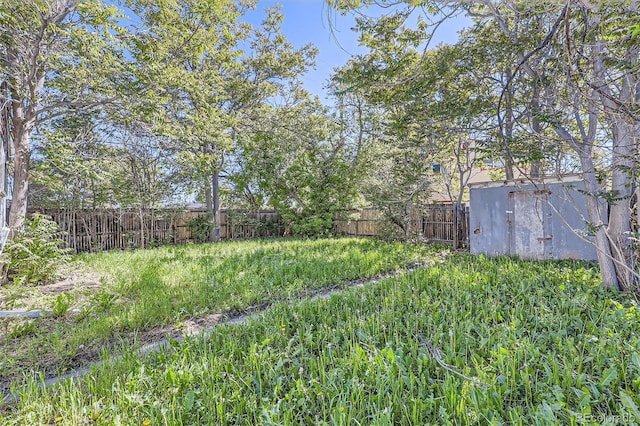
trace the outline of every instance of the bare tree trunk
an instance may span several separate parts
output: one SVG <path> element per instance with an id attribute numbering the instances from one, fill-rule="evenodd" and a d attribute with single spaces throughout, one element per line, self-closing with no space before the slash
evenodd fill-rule
<path id="1" fill-rule="evenodd" d="M 636 264 L 633 243 L 631 239 L 631 200 L 634 190 L 631 175 L 634 165 L 635 144 L 633 134 L 634 126 L 622 117 L 618 116 L 613 125 L 614 144 L 613 153 L 611 191 L 616 200 L 610 205 L 609 220 L 607 231 L 612 249 L 612 253 L 615 263 L 620 288 L 624 290 L 633 290 L 637 283 L 637 274 L 635 270 Z"/>
<path id="2" fill-rule="evenodd" d="M 7 205 L 7 162 L 8 146 L 10 142 L 9 120 L 8 105 L 4 104 L 0 104 L 0 253 L 3 251 L 6 242 L 8 238 Z M 2 98 L 7 94 L 7 85 L 4 81 L 0 86 L 0 103 L 2 102 Z"/>
<path id="3" fill-rule="evenodd" d="M 612 129 L 613 143 L 611 169 L 611 196 L 615 199 L 611 202 L 607 232 L 618 279 L 618 287 L 622 290 L 637 290 L 639 274 L 636 268 L 636 261 L 631 232 L 631 201 L 634 189 L 633 172 L 638 168 L 637 148 L 640 123 L 637 119 L 626 114 L 622 105 L 635 106 L 638 102 L 640 79 L 627 69 L 621 77 L 620 91 L 615 97 L 610 85 L 606 83 L 606 68 L 604 56 L 604 43 L 599 40 L 591 48 L 595 79 L 608 122 Z M 636 46 L 627 49 L 626 56 L 630 64 L 637 65 L 639 52 Z"/>
<path id="4" fill-rule="evenodd" d="M 601 201 L 602 185 L 597 181 L 593 150 L 597 127 L 598 113 L 595 102 L 590 102 L 588 106 L 589 114 L 589 131 L 584 133 L 581 142 L 571 136 L 569 132 L 561 126 L 554 126 L 556 133 L 566 141 L 579 156 L 585 188 L 588 225 L 595 233 L 595 246 L 603 284 L 607 289 L 621 289 L 616 272 L 616 268 L 614 260 L 604 218 L 605 213 L 601 209 Z M 581 119 L 577 118 L 578 127 L 583 127 L 584 123 Z M 592 93 L 592 101 L 596 94 Z"/>
<path id="5" fill-rule="evenodd" d="M 460 182 L 454 205 L 454 249 L 461 248 L 462 244 L 461 245 L 459 230 L 460 218 L 460 214 L 462 207 L 462 200 L 464 196 L 464 189 L 469 178 L 465 179 L 465 172 L 460 165 L 460 161 L 458 161 L 459 173 L 459 178 Z M 468 164 L 468 154 L 466 159 Z"/>
<path id="6" fill-rule="evenodd" d="M 140 248 L 144 249 L 146 246 L 145 229 L 145 225 L 143 207 L 139 207 L 138 209 L 138 213 L 140 222 Z"/>
<path id="7" fill-rule="evenodd" d="M 502 138 L 504 151 L 505 165 L 505 176 L 506 180 L 514 180 L 514 166 L 513 157 L 509 148 L 513 138 L 514 116 L 512 106 L 512 100 L 511 87 L 507 87 L 505 99 L 506 100 L 504 125 L 502 131 Z M 512 72 L 510 68 L 506 68 L 506 73 L 507 81 L 512 80 Z"/>
<path id="8" fill-rule="evenodd" d="M 24 219 L 27 213 L 27 206 L 29 187 L 30 147 L 30 130 L 25 126 L 23 122 L 14 116 L 14 151 L 15 155 L 14 160 L 13 186 L 11 207 L 9 212 L 8 225 L 12 230 L 20 229 L 24 224 Z"/>
<path id="9" fill-rule="evenodd" d="M 8 105 L 4 104 L 0 104 L 0 175 L 0 188 L 2 200 L 0 207 L 3 210 L 0 212 L 0 216 L 2 219 L 2 226 L 7 226 L 6 208 L 7 185 L 6 172 L 7 174 L 6 164 L 8 155 L 8 147 L 11 140 L 9 125 L 10 117 Z M 6 81 L 0 84 L 0 102 L 2 102 L 2 98 L 8 93 Z"/>
<path id="10" fill-rule="evenodd" d="M 220 217 L 221 211 L 219 195 L 219 172 L 217 169 L 211 177 L 211 181 L 206 184 L 205 191 L 206 205 L 207 211 L 211 216 L 211 226 L 209 234 L 209 241 L 213 242 L 217 242 L 221 240 Z"/>
<path id="11" fill-rule="evenodd" d="M 211 215 L 213 218 L 214 210 L 213 205 L 212 186 L 208 179 L 204 179 L 205 187 L 205 198 L 207 214 Z M 209 230 L 209 241 L 214 241 L 213 224 L 212 224 Z"/>
<path id="12" fill-rule="evenodd" d="M 221 240 L 220 217 L 221 211 L 219 195 L 219 170 L 216 169 L 212 177 L 212 188 L 213 220 L 212 237 L 212 241 L 217 242 Z"/>
<path id="13" fill-rule="evenodd" d="M 615 263 L 612 256 L 611 249 L 603 220 L 598 194 L 601 190 L 600 186 L 597 181 L 592 156 L 582 151 L 579 152 L 586 192 L 586 205 L 589 222 L 595 230 L 595 244 L 602 280 L 605 288 L 612 289 L 620 289 L 620 284 L 617 277 Z"/>
<path id="14" fill-rule="evenodd" d="M 458 231 L 459 217 L 459 207 L 458 202 L 457 202 L 453 204 L 454 221 L 453 224 L 454 231 L 453 229 L 453 247 L 454 249 L 458 249 L 460 244 L 459 243 L 459 235 Z"/>

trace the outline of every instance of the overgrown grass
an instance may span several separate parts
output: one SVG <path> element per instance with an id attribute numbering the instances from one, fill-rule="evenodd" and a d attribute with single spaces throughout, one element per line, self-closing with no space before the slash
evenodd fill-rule
<path id="1" fill-rule="evenodd" d="M 179 333 L 183 321 L 210 314 L 242 310 L 254 305 L 286 299 L 302 292 L 341 284 L 348 280 L 366 277 L 424 260 L 427 250 L 423 247 L 363 239 L 326 239 L 322 240 L 274 240 L 235 242 L 162 248 L 129 252 L 112 252 L 81 256 L 80 260 L 90 269 L 100 273 L 108 273 L 114 280 L 90 296 L 85 295 L 79 315 L 65 315 L 66 309 L 75 307 L 72 298 L 57 297 L 48 308 L 59 315 L 32 322 L 5 321 L 3 326 L 12 328 L 0 336 L 3 342 L 3 358 L 0 362 L 0 379 L 15 381 L 21 374 L 53 373 L 84 364 L 100 355 L 101 351 L 125 347 L 137 340 L 159 339 L 165 333 Z"/>
<path id="2" fill-rule="evenodd" d="M 367 277 L 423 261 L 428 250 L 421 246 L 353 238 L 347 239 L 293 240 L 273 240 L 234 242 L 165 248 L 127 253 L 111 252 L 86 258 L 93 270 L 109 272 L 117 279 L 115 289 L 120 296 L 138 301 L 135 310 L 129 312 L 127 321 L 136 327 L 161 322 L 171 316 L 196 315 L 213 311 L 225 311 L 245 308 L 251 305 L 295 295 L 305 290 L 317 289 L 339 284 L 352 279 Z"/>
<path id="3" fill-rule="evenodd" d="M 245 325 L 219 327 L 209 338 L 193 338 L 168 350 L 141 358 L 131 355 L 111 367 L 97 370 L 91 377 L 51 389 L 27 391 L 16 410 L 0 419 L 5 424 L 32 424 L 54 422 L 69 424 L 162 424 L 408 424 L 631 424 L 640 422 L 640 356 L 639 315 L 633 298 L 601 290 L 595 270 L 580 263 L 532 262 L 457 255 L 433 267 L 322 300 L 278 305 Z M 419 335 L 440 350 L 442 362 L 438 362 L 421 342 Z"/>

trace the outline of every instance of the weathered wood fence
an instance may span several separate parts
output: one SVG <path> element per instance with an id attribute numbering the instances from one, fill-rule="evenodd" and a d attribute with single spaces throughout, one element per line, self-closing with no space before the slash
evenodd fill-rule
<path id="1" fill-rule="evenodd" d="M 190 242 L 195 242 L 196 236 L 192 234 L 192 227 L 188 225 L 194 218 L 208 216 L 205 209 L 175 210 L 131 209 L 103 209 L 83 210 L 61 209 L 43 209 L 30 211 L 30 213 L 40 213 L 51 216 L 65 234 L 64 239 L 68 247 L 78 252 L 90 252 L 106 250 L 146 247 L 164 244 L 184 244 Z M 242 239 L 283 235 L 284 231 L 280 215 L 274 211 L 263 211 L 251 212 L 222 210 L 220 219 L 222 239 Z"/>
<path id="2" fill-rule="evenodd" d="M 431 204 L 422 212 L 411 212 L 408 223 L 409 232 L 430 242 L 438 242 L 455 245 L 459 247 L 468 247 L 469 242 L 468 225 L 468 205 L 459 210 L 457 220 L 455 206 L 451 204 Z M 374 209 L 365 209 L 354 213 L 353 218 L 336 220 L 336 232 L 342 234 L 353 236 L 379 236 L 385 234 L 385 222 L 381 212 Z"/>
<path id="3" fill-rule="evenodd" d="M 59 226 L 64 235 L 66 246 L 77 252 L 90 252 L 117 249 L 125 249 L 154 246 L 164 244 L 183 244 L 197 241 L 198 235 L 194 235 L 193 228 L 190 224 L 194 219 L 207 216 L 207 211 L 203 209 L 175 210 L 129 209 L 105 209 L 83 210 L 61 209 L 43 209 L 30 211 L 49 215 Z M 421 213 L 412 212 L 409 222 L 409 229 L 412 235 L 419 236 L 428 241 L 445 243 L 468 248 L 468 208 L 460 211 L 456 220 L 454 206 L 449 204 L 433 204 Z M 264 210 L 251 212 L 236 210 L 222 210 L 220 219 L 221 227 L 221 238 L 224 240 L 282 236 L 287 232 L 280 216 L 276 211 Z M 374 209 L 365 209 L 353 214 L 351 219 L 336 219 L 335 224 L 335 233 L 353 236 L 380 236 L 385 234 L 385 222 L 382 214 Z"/>
<path id="4" fill-rule="evenodd" d="M 435 204 L 430 206 L 422 217 L 422 237 L 430 241 L 439 242 L 457 245 L 457 247 L 469 247 L 469 227 L 468 223 L 469 215 L 468 205 L 458 210 L 456 218 L 456 206 L 452 204 Z"/>
<path id="5" fill-rule="evenodd" d="M 352 218 L 346 219 L 335 219 L 334 224 L 336 233 L 352 236 L 378 236 L 383 234 L 383 217 L 380 211 L 373 209 L 364 209 L 353 213 Z"/>

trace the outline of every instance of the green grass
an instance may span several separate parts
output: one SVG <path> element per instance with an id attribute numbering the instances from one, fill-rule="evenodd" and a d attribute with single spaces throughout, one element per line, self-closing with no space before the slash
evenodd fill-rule
<path id="1" fill-rule="evenodd" d="M 601 290 L 596 270 L 583 264 L 563 262 L 533 262 L 455 255 L 444 263 L 323 300 L 278 305 L 244 325 L 218 327 L 209 338 L 192 338 L 165 351 L 140 358 L 132 355 L 79 381 L 44 390 L 29 389 L 15 410 L 5 413 L 2 424 L 133 424 L 214 424 L 378 424 L 426 425 L 431 424 L 631 424 L 640 422 L 640 341 L 636 301 L 628 296 Z M 441 350 L 442 360 L 461 374 L 453 373 L 434 360 L 421 342 L 419 335 Z"/>
<path id="2" fill-rule="evenodd" d="M 73 298 L 60 296 L 56 299 L 45 299 L 51 306 L 41 306 L 58 312 L 59 318 L 47 318 L 33 322 L 4 321 L 4 327 L 13 327 L 0 338 L 4 343 L 3 358 L 0 362 L 0 379 L 15 381 L 23 374 L 32 375 L 43 372 L 48 374 L 85 364 L 107 350 L 122 350 L 136 341 L 158 339 L 165 333 L 179 333 L 183 321 L 211 314 L 241 311 L 251 306 L 287 299 L 303 292 L 342 284 L 346 281 L 371 276 L 424 260 L 427 251 L 424 247 L 363 239 L 324 239 L 320 240 L 265 240 L 171 247 L 129 252 L 111 252 L 82 256 L 78 259 L 90 270 L 111 276 L 111 282 L 89 296 L 85 295 L 81 306 L 75 306 Z M 81 308 L 78 315 L 65 314 L 68 308 Z"/>

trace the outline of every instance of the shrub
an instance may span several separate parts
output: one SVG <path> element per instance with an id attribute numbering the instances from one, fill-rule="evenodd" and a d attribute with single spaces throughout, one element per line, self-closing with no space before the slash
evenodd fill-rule
<path id="1" fill-rule="evenodd" d="M 259 219 L 258 220 L 256 211 L 231 210 L 227 210 L 227 222 L 230 227 L 234 235 L 242 235 L 245 227 L 249 228 L 248 235 L 244 235 L 248 237 L 258 238 L 280 236 L 282 233 L 281 229 L 282 227 L 281 219 L 276 216 L 264 216 Z"/>
<path id="2" fill-rule="evenodd" d="M 333 221 L 333 213 L 323 213 L 302 215 L 291 217 L 291 226 L 292 234 L 296 236 L 307 237 L 324 237 L 332 235 L 334 226 Z"/>
<path id="3" fill-rule="evenodd" d="M 206 242 L 210 240 L 210 234 L 213 226 L 211 214 L 197 216 L 187 221 L 187 225 L 190 231 L 192 239 L 197 243 L 202 243 Z"/>
<path id="4" fill-rule="evenodd" d="M 62 267 L 70 262 L 69 250 L 61 247 L 65 243 L 61 238 L 63 234 L 58 229 L 58 225 L 47 215 L 35 214 L 30 218 L 25 219 L 24 229 L 16 233 L 13 238 L 7 242 L 3 255 L 3 273 L 4 281 L 10 280 L 19 285 L 34 285 L 48 283 L 58 278 Z"/>

